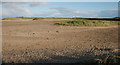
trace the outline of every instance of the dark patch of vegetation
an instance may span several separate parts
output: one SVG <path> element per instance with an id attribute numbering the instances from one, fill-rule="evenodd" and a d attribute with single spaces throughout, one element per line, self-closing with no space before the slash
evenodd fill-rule
<path id="1" fill-rule="evenodd" d="M 80 18 L 76 17 L 71 19 L 78 19 L 91 20 L 102 20 L 115 21 L 120 21 L 120 17 L 108 18 Z"/>
<path id="2" fill-rule="evenodd" d="M 35 18 L 32 20 L 39 20 L 39 18 Z"/>
<path id="3" fill-rule="evenodd" d="M 96 60 L 98 64 L 101 65 L 110 65 L 115 64 L 119 65 L 120 63 L 120 58 L 119 53 L 113 53 L 113 51 L 111 52 L 110 53 L 106 55 L 101 57 L 102 58 L 95 59 L 95 62 Z M 118 52 L 118 51 L 117 50 L 117 52 Z"/>
<path id="4" fill-rule="evenodd" d="M 76 20 L 65 22 L 55 23 L 55 25 L 59 25 L 68 26 L 103 26 L 116 25 L 120 24 L 120 22 L 116 21 L 112 21 L 100 20 L 84 20 L 80 19 L 82 20 Z"/>

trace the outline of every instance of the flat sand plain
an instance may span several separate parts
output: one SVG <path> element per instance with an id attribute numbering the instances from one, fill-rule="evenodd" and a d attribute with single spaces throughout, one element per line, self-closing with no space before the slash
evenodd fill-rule
<path id="1" fill-rule="evenodd" d="M 2 21 L 2 58 L 4 63 L 43 63 L 68 63 L 85 62 L 89 62 L 97 58 L 102 57 L 107 54 L 111 51 L 118 48 L 118 28 L 117 26 L 103 27 L 90 27 L 72 26 L 58 26 L 53 24 L 57 22 L 68 21 L 66 20 L 48 19 L 44 19 L 42 20 L 38 20 L 34 21 L 30 20 L 7 20 Z"/>

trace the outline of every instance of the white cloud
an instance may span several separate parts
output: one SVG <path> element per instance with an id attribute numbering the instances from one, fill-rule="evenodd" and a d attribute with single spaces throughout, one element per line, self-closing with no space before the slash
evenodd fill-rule
<path id="1" fill-rule="evenodd" d="M 34 2 L 29 4 L 31 5 L 29 6 L 34 7 L 44 5 L 44 6 L 47 5 L 47 6 L 50 5 L 52 5 L 47 2 Z"/>
<path id="2" fill-rule="evenodd" d="M 97 17 L 97 15 L 98 17 L 97 12 L 84 11 L 76 10 L 68 8 L 60 7 L 55 7 L 57 8 L 52 8 L 50 9 L 54 9 L 60 14 L 58 15 L 67 16 L 75 16 L 88 17 Z"/>
<path id="3" fill-rule="evenodd" d="M 119 2 L 119 0 L 1 0 L 4 2 L 46 2 L 44 1 L 49 2 Z"/>
<path id="4" fill-rule="evenodd" d="M 2 12 L 3 16 L 2 14 L 3 17 L 10 16 L 10 17 L 13 16 L 65 16 L 70 17 L 74 16 L 85 17 L 112 17 L 117 15 L 117 13 L 118 15 L 117 10 L 109 10 L 98 12 L 89 11 L 85 11 L 77 10 L 69 8 L 61 7 L 50 8 L 50 9 L 48 12 L 47 10 L 45 11 L 33 12 L 28 8 L 33 7 L 44 5 L 48 5 L 49 7 L 49 3 L 43 3 L 45 2 L 37 3 L 38 2 L 34 3 L 29 3 L 29 4 L 24 2 L 20 3 L 14 2 L 16 3 L 2 3 L 3 7 L 2 8 Z M 27 6 L 30 5 L 30 7 Z"/>
<path id="5" fill-rule="evenodd" d="M 0 2 L 0 19 L 2 19 L 2 4 Z"/>
<path id="6" fill-rule="evenodd" d="M 29 9 L 26 5 L 25 3 L 2 3 L 3 6 L 2 11 L 3 17 L 6 16 L 30 16 L 31 14 L 30 10 Z"/>
<path id="7" fill-rule="evenodd" d="M 45 2 L 45 0 L 2 0 L 2 2 Z"/>
<path id="8" fill-rule="evenodd" d="M 40 3 L 34 2 L 35 3 L 28 2 L 30 3 L 23 2 L 21 3 L 17 2 L 13 2 L 7 3 L 9 2 L 6 2 L 2 3 L 3 8 L 2 6 L 2 12 L 3 16 L 2 14 L 3 17 L 9 16 L 7 17 L 11 16 L 9 17 L 14 16 L 37 16 L 37 15 L 42 13 L 37 12 L 39 13 L 33 12 L 32 13 L 28 6 L 29 4 L 30 7 L 34 7 L 44 5 L 51 5 L 49 3 L 45 2 L 38 2 Z M 48 14 L 49 14 L 49 13 L 48 12 Z"/>

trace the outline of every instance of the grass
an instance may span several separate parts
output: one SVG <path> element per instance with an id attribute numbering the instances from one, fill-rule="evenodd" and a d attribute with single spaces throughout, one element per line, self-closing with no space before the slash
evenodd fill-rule
<path id="1" fill-rule="evenodd" d="M 95 59 L 96 62 L 97 60 L 98 65 L 108 65 L 117 64 L 115 63 L 120 64 L 120 56 L 118 54 L 118 50 L 117 53 L 110 52 L 109 54 L 102 58 Z"/>
<path id="2" fill-rule="evenodd" d="M 2 19 L 3 20 L 23 20 L 30 19 L 34 19 L 30 17 L 7 17 Z"/>
<path id="3" fill-rule="evenodd" d="M 79 19 L 81 20 L 76 20 L 65 22 L 54 23 L 56 24 L 54 25 L 58 25 L 69 26 L 105 26 L 116 25 L 120 24 L 118 21 L 113 21 L 99 20 L 91 20 Z"/>
<path id="4" fill-rule="evenodd" d="M 2 19 L 3 20 L 24 20 L 28 19 L 26 20 L 30 19 L 35 20 L 48 19 L 73 19 L 71 18 L 62 18 L 50 17 L 42 18 L 44 17 L 7 17 Z"/>
<path id="5" fill-rule="evenodd" d="M 3 20 L 17 20 L 21 19 L 19 20 L 23 19 L 21 20 L 28 19 L 36 19 L 34 18 L 41 19 L 73 19 L 82 20 L 80 19 L 89 20 L 112 20 L 112 21 L 116 20 L 117 21 L 118 20 L 119 22 L 120 18 L 120 17 L 108 18 L 82 18 L 78 17 L 70 18 L 56 17 L 7 17 L 2 19 Z"/>
<path id="6" fill-rule="evenodd" d="M 120 64 L 119 59 L 120 61 L 120 56 L 113 55 L 109 55 L 104 58 L 97 59 L 94 61 L 97 61 L 98 65 L 109 65 L 117 63 Z"/>
<path id="7" fill-rule="evenodd" d="M 55 25 L 59 25 L 68 26 L 106 26 L 115 25 L 119 24 L 120 26 L 119 19 L 120 21 L 120 17 L 108 18 L 76 18 L 78 17 L 72 18 L 63 18 L 49 17 L 44 18 L 42 17 L 8 17 L 1 19 L 4 20 L 35 20 L 48 19 L 70 19 L 74 21 L 69 21 L 65 22 L 55 23 Z"/>
<path id="8" fill-rule="evenodd" d="M 8 17 L 1 19 L 4 20 L 31 20 L 38 19 L 36 20 L 41 19 L 42 19 L 44 18 L 34 17 Z"/>

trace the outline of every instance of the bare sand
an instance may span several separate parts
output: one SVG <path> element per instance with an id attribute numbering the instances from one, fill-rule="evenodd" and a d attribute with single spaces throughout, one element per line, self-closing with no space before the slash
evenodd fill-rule
<path id="1" fill-rule="evenodd" d="M 96 58 L 98 58 L 104 55 L 109 53 L 109 51 L 113 51 L 113 50 L 118 48 L 118 28 L 117 26 L 107 27 L 91 27 L 65 26 L 60 26 L 54 25 L 54 23 L 64 21 L 68 21 L 66 20 L 58 20 L 46 19 L 48 20 L 31 21 L 33 20 L 14 21 L 11 20 L 7 21 L 2 21 L 2 54 L 3 62 L 6 63 L 12 63 L 10 62 L 18 63 L 68 63 L 85 62 L 90 61 Z"/>

